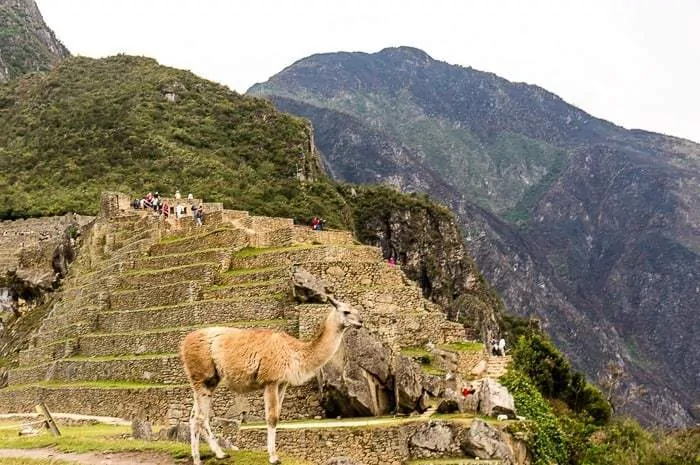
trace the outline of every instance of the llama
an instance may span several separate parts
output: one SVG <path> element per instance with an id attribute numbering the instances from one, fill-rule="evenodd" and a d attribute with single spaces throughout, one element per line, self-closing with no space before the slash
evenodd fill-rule
<path id="1" fill-rule="evenodd" d="M 264 389 L 265 416 L 267 425 L 267 448 L 271 465 L 280 463 L 276 450 L 276 427 L 286 389 L 289 384 L 300 385 L 311 379 L 317 371 L 331 359 L 340 346 L 345 330 L 351 327 L 360 328 L 362 324 L 358 311 L 351 306 L 328 296 L 332 307 L 318 335 L 312 341 L 301 341 L 285 333 L 266 329 L 245 329 L 222 327 L 213 327 L 193 331 L 186 336 L 181 345 L 180 354 L 186 374 L 194 392 L 194 402 L 190 419 L 191 450 L 194 465 L 201 465 L 199 442 L 201 431 L 217 458 L 226 457 L 209 425 L 212 396 L 215 388 L 221 383 L 233 391 L 241 393 Z"/>

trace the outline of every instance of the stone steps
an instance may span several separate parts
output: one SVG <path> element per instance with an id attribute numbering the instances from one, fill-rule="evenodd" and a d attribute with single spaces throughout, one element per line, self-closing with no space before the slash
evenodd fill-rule
<path id="1" fill-rule="evenodd" d="M 222 228 L 203 233 L 195 236 L 187 236 L 183 238 L 177 238 L 170 240 L 167 238 L 149 248 L 149 256 L 171 255 L 175 254 L 200 250 L 206 250 L 214 248 L 230 248 L 232 249 L 245 247 L 248 243 L 247 234 L 239 229 L 226 228 Z"/>
<path id="2" fill-rule="evenodd" d="M 507 366 L 512 360 L 512 356 L 508 355 L 502 357 L 498 356 L 489 356 L 487 362 L 486 377 L 497 379 L 507 373 Z"/>
<path id="3" fill-rule="evenodd" d="M 85 357 L 101 357 L 110 356 L 141 355 L 151 353 L 176 353 L 179 349 L 180 343 L 188 333 L 202 326 L 189 326 L 187 327 L 165 328 L 156 330 L 121 333 L 88 334 L 79 338 L 79 355 Z M 294 320 L 279 319 L 276 320 L 244 321 L 206 324 L 206 326 L 225 326 L 241 328 L 268 328 L 293 333 L 297 330 L 298 323 Z"/>
<path id="4" fill-rule="evenodd" d="M 33 411 L 37 401 L 44 401 L 51 411 L 63 411 L 88 415 L 114 416 L 126 419 L 147 418 L 155 424 L 164 424 L 173 417 L 187 422 L 192 404 L 192 391 L 189 385 L 171 385 L 151 383 L 115 383 L 106 380 L 94 383 L 42 383 L 38 385 L 22 385 L 0 390 L 0 412 L 26 412 Z M 239 419 L 242 412 L 247 412 L 246 418 L 250 420 L 263 420 L 264 412 L 262 390 L 244 394 L 234 394 L 221 385 L 213 395 L 213 411 L 215 415 Z M 287 390 L 282 409 L 282 420 L 307 419 L 322 414 L 317 388 L 313 382 L 302 386 L 290 386 Z"/>
<path id="5" fill-rule="evenodd" d="M 203 292 L 203 299 L 207 300 L 212 299 L 221 299 L 251 297 L 270 297 L 279 294 L 286 294 L 291 295 L 292 289 L 292 285 L 290 279 L 277 279 L 269 281 L 260 281 L 248 283 L 223 286 L 218 286 L 214 288 L 205 289 Z"/>
<path id="6" fill-rule="evenodd" d="M 273 320 L 285 317 L 285 312 L 289 304 L 273 299 L 265 298 L 251 299 L 237 299 L 200 301 L 169 306 L 148 308 L 129 311 L 122 311 L 104 312 L 99 315 L 99 330 L 105 332 L 128 332 L 136 329 L 143 330 L 194 325 L 206 325 L 214 323 L 242 321 Z"/>

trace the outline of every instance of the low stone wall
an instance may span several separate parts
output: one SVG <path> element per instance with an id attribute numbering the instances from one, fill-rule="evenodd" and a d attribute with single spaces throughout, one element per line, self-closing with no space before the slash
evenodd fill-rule
<path id="1" fill-rule="evenodd" d="M 177 355 L 152 358 L 133 359 L 83 360 L 74 360 L 66 359 L 57 361 L 47 372 L 46 377 L 42 376 L 37 379 L 26 378 L 20 381 L 13 379 L 13 384 L 25 384 L 44 379 L 60 382 L 99 381 L 107 380 L 123 382 L 142 382 L 162 384 L 181 384 L 187 382 L 181 363 Z"/>
<path id="2" fill-rule="evenodd" d="M 35 404 L 44 400 L 51 412 L 65 412 L 92 415 L 114 416 L 127 419 L 147 419 L 156 424 L 165 424 L 180 421 L 187 421 L 192 406 L 192 392 L 190 386 L 174 386 L 168 387 L 111 389 L 74 387 L 68 388 L 47 388 L 29 387 L 22 389 L 0 389 L 0 412 L 33 412 Z M 233 394 L 221 385 L 215 392 L 213 400 L 213 411 L 216 415 L 237 419 L 243 416 L 252 421 L 264 419 L 264 409 L 261 391 L 244 394 Z M 322 414 L 317 388 L 313 382 L 302 386 L 288 388 L 283 405 L 281 416 L 286 420 L 310 418 Z"/>
<path id="3" fill-rule="evenodd" d="M 189 302 L 193 302 L 201 298 L 203 288 L 201 284 L 194 281 L 184 282 L 176 282 L 146 289 L 139 289 L 131 291 L 124 291 L 111 294 L 109 300 L 109 308 L 114 311 L 123 310 L 133 310 L 143 308 L 160 306 L 175 305 L 179 303 Z"/>
<path id="4" fill-rule="evenodd" d="M 99 327 L 106 332 L 129 332 L 137 328 L 141 330 L 210 324 L 240 321 L 274 320 L 284 317 L 284 303 L 271 299 L 231 299 L 222 300 L 201 301 L 168 307 L 129 311 L 107 312 L 100 314 Z"/>
<path id="5" fill-rule="evenodd" d="M 405 278 L 399 269 L 380 262 L 358 262 L 330 261 L 326 262 L 307 263 L 304 267 L 310 272 L 323 279 L 331 285 L 338 288 L 361 285 L 366 286 L 403 286 L 405 282 Z"/>
<path id="6" fill-rule="evenodd" d="M 329 245 L 351 245 L 355 243 L 354 237 L 350 231 L 327 231 L 329 230 L 319 231 L 313 230 L 307 226 L 301 226 L 295 225 L 292 230 L 293 240 L 296 243 L 313 243 Z"/>
<path id="7" fill-rule="evenodd" d="M 162 255 L 138 259 L 134 264 L 134 268 L 139 269 L 159 269 L 175 267 L 196 263 L 220 263 L 222 269 L 228 268 L 228 264 L 230 259 L 230 253 L 228 248 L 217 249 L 196 251 L 191 252 L 184 250 L 180 253 L 169 255 Z"/>
<path id="8" fill-rule="evenodd" d="M 40 331 L 39 333 L 33 341 L 36 347 L 40 347 L 45 346 L 55 341 L 74 338 L 82 334 L 86 334 L 97 329 L 97 315 L 88 315 L 84 320 L 76 323 L 49 331 Z"/>
<path id="9" fill-rule="evenodd" d="M 270 230 L 264 230 L 255 234 L 250 237 L 250 245 L 256 247 L 262 247 L 271 246 L 275 247 L 288 246 L 292 245 L 293 241 L 291 229 L 286 226 L 281 228 Z"/>
<path id="10" fill-rule="evenodd" d="M 277 429 L 277 447 L 279 451 L 319 465 L 323 465 L 331 458 L 341 456 L 347 457 L 362 465 L 399 465 L 413 459 L 426 458 L 457 457 L 462 456 L 461 443 L 470 425 L 466 422 L 428 421 L 418 419 L 393 425 L 380 425 L 360 427 L 349 427 L 290 429 Z M 266 450 L 266 430 L 243 428 L 237 430 L 233 439 L 234 444 L 241 449 Z"/>
<path id="11" fill-rule="evenodd" d="M 393 304 L 397 306 L 399 311 L 408 311 L 412 312 L 424 310 L 424 301 L 421 290 L 416 286 L 405 285 L 400 287 L 386 286 L 373 288 L 364 286 L 348 286 L 336 289 L 335 296 L 340 299 L 351 303 L 367 312 L 371 312 L 374 308 Z"/>
<path id="12" fill-rule="evenodd" d="M 312 246 L 306 246 L 298 248 L 292 248 L 288 250 L 275 250 L 250 256 L 232 256 L 231 263 L 231 268 L 260 268 L 278 265 L 295 263 L 304 266 L 309 263 L 326 262 L 345 262 L 349 263 L 364 262 L 376 262 L 379 267 L 378 249 L 367 247 Z"/>
<path id="13" fill-rule="evenodd" d="M 252 269 L 248 272 L 242 273 L 224 273 L 219 276 L 218 280 L 218 284 L 223 285 L 236 285 L 254 282 L 264 282 L 278 279 L 291 280 L 291 267 L 287 266 L 278 266 L 265 269 Z"/>
<path id="14" fill-rule="evenodd" d="M 226 248 L 243 247 L 248 244 L 248 238 L 245 232 L 237 229 L 218 229 L 198 235 L 191 236 L 178 240 L 154 244 L 150 249 L 149 253 L 151 256 L 176 254 L 180 253 L 217 248 Z"/>
<path id="15" fill-rule="evenodd" d="M 133 354 L 138 355 L 152 353 L 176 353 L 183 339 L 192 329 L 184 328 L 164 331 L 158 331 L 146 333 L 126 333 L 91 335 L 86 335 L 79 338 L 79 351 L 82 356 L 115 356 Z M 282 319 L 265 322 L 244 322 L 234 325 L 240 328 L 260 327 L 276 329 L 288 332 L 297 330 L 297 322 Z"/>
<path id="16" fill-rule="evenodd" d="M 284 279 L 279 279 L 271 282 L 262 282 L 261 284 L 249 285 L 244 285 L 221 287 L 205 290 L 203 297 L 205 299 L 223 299 L 248 297 L 252 298 L 259 297 L 272 297 L 277 294 L 292 295 L 292 284 L 290 280 Z"/>
<path id="17" fill-rule="evenodd" d="M 218 264 L 205 264 L 203 263 L 158 270 L 128 274 L 124 274 L 119 277 L 120 287 L 125 289 L 129 288 L 134 289 L 148 285 L 152 287 L 174 282 L 196 281 L 204 283 L 214 283 L 218 276 Z"/>

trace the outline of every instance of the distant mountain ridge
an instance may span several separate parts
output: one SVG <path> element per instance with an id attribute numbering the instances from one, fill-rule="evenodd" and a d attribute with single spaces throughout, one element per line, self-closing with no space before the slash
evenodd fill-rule
<path id="1" fill-rule="evenodd" d="M 540 87 L 508 81 L 493 74 L 436 61 L 419 49 L 401 46 L 374 53 L 335 53 L 315 55 L 298 61 L 264 83 L 254 85 L 248 93 L 270 98 L 280 109 L 310 119 L 329 171 L 338 179 L 354 182 L 388 182 L 406 191 L 426 192 L 458 212 L 471 250 L 487 279 L 497 287 L 510 311 L 539 317 L 556 342 L 592 379 L 602 374 L 609 361 L 621 365 L 632 376 L 626 387 L 641 383 L 650 389 L 647 395 L 633 401 L 631 410 L 648 424 L 691 425 L 691 410 L 700 403 L 700 350 L 699 293 L 700 261 L 700 144 L 639 130 L 630 131 L 594 117 Z"/>
<path id="2" fill-rule="evenodd" d="M 66 48 L 56 37 L 54 33 L 45 23 L 34 0 L 0 0 L 0 83 L 29 72 L 48 70 L 60 60 L 71 55 Z"/>

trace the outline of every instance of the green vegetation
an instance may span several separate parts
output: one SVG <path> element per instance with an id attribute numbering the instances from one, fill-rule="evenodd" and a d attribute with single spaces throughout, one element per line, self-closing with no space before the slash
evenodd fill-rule
<path id="1" fill-rule="evenodd" d="M 0 85 L 0 164 L 11 168 L 0 173 L 0 219 L 57 214 L 73 211 L 89 214 L 96 213 L 101 191 L 116 190 L 137 196 L 153 190 L 172 195 L 176 188 L 211 201 L 223 202 L 226 208 L 244 209 L 262 215 L 293 217 L 303 223 L 315 215 L 324 216 L 330 226 L 344 226 L 345 203 L 332 183 L 320 172 L 317 157 L 310 152 L 310 126 L 303 120 L 277 111 L 265 100 L 239 95 L 225 87 L 202 79 L 188 72 L 160 66 L 152 59 L 127 56 L 117 56 L 98 60 L 80 57 L 67 59 L 49 73 L 32 75 Z M 308 183 L 298 181 L 297 170 L 317 181 Z M 174 95 L 175 101 L 168 101 L 167 95 Z"/>
<path id="2" fill-rule="evenodd" d="M 447 344 L 443 344 L 437 345 L 438 348 L 450 351 L 465 352 L 479 352 L 484 350 L 484 344 L 479 342 L 466 341 L 464 342 L 458 342 Z"/>
<path id="3" fill-rule="evenodd" d="M 430 375 L 441 376 L 446 374 L 446 371 L 434 365 L 434 357 L 432 353 L 421 347 L 406 347 L 401 349 L 401 354 L 419 363 L 421 371 Z"/>
<path id="4" fill-rule="evenodd" d="M 45 33 L 45 38 L 53 34 L 44 25 L 37 22 L 38 18 L 32 18 L 25 9 L 25 2 L 5 2 L 0 5 L 0 47 L 2 51 L 3 65 L 7 68 L 0 71 L 0 81 L 5 73 L 11 78 L 29 72 L 34 72 L 38 70 L 48 70 L 53 62 L 61 56 L 68 55 L 68 51 L 59 42 L 57 51 L 52 51 L 39 37 Z"/>
<path id="5" fill-rule="evenodd" d="M 5 465 L 78 465 L 78 462 L 59 460 L 53 458 L 47 459 L 40 459 L 18 458 L 4 458 L 2 463 Z"/>
<path id="6" fill-rule="evenodd" d="M 647 431 L 633 420 L 625 418 L 611 418 L 611 407 L 598 388 L 586 382 L 582 374 L 572 370 L 568 361 L 545 336 L 530 325 L 518 323 L 514 320 L 509 322 L 509 328 L 519 335 L 513 351 L 513 368 L 500 380 L 513 395 L 518 413 L 530 421 L 513 423 L 508 426 L 509 432 L 523 435 L 532 451 L 535 465 L 548 465 L 552 463 L 579 465 L 700 465 L 700 429 L 677 432 Z"/>
<path id="7" fill-rule="evenodd" d="M 134 440 L 129 437 L 130 428 L 122 426 L 103 425 L 75 426 L 61 426 L 62 437 L 55 437 L 46 433 L 30 437 L 18 437 L 15 429 L 6 427 L 10 423 L 0 423 L 0 443 L 5 448 L 15 448 L 26 449 L 46 447 L 52 447 L 61 452 L 74 452 L 79 453 L 97 451 L 125 452 L 132 451 L 139 451 L 162 452 L 168 454 L 177 459 L 187 459 L 190 455 L 190 448 L 189 444 L 168 441 L 150 441 Z M 240 465 L 256 465 L 262 463 L 267 463 L 267 454 L 263 452 L 239 451 L 228 451 L 231 455 L 230 459 L 215 461 L 220 464 L 233 463 Z M 306 462 L 283 456 L 285 463 L 293 465 L 308 465 Z M 202 444 L 202 459 L 213 457 L 207 445 Z"/>

